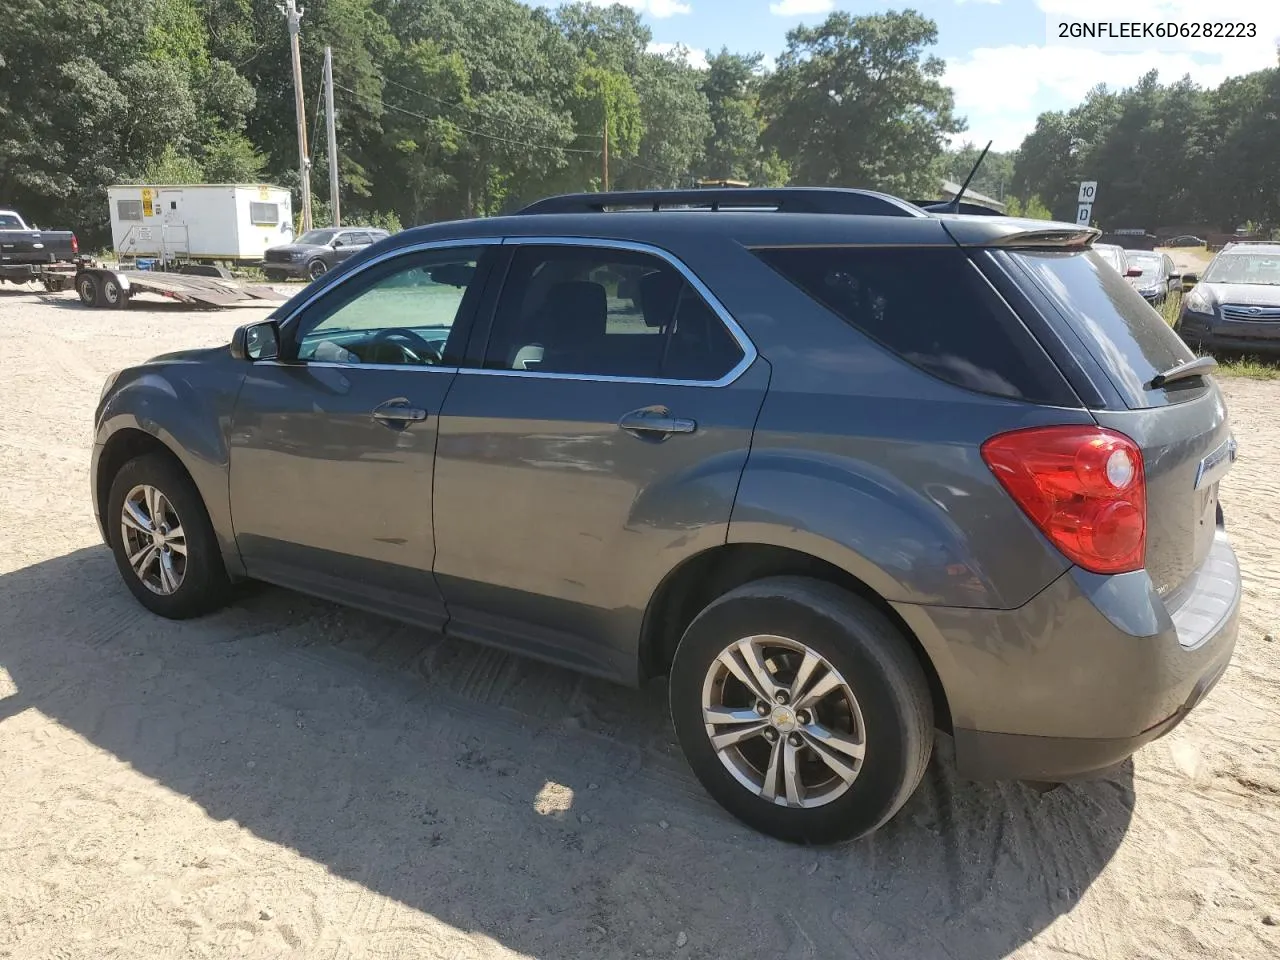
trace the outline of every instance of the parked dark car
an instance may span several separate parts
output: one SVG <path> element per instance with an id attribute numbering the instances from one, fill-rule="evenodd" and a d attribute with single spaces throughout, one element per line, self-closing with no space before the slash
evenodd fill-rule
<path id="1" fill-rule="evenodd" d="M 1166 247 L 1198 247 L 1205 246 L 1207 242 L 1205 239 L 1192 235 L 1181 235 L 1169 239 L 1162 245 Z"/>
<path id="2" fill-rule="evenodd" d="M 1196 350 L 1234 350 L 1262 354 L 1280 354 L 1280 243 L 1239 242 L 1228 244 L 1216 255 L 1202 275 L 1186 274 L 1183 283 L 1191 288 L 1182 301 L 1177 328 L 1184 341 Z"/>
<path id="3" fill-rule="evenodd" d="M 224 605 L 230 581 L 254 577 L 632 685 L 665 674 L 676 734 L 693 769 L 713 797 L 748 824 L 789 841 L 828 842 L 871 833 L 899 811 L 925 773 L 937 727 L 951 735 L 961 776 L 1055 782 L 1107 772 L 1180 722 L 1223 675 L 1235 643 L 1241 579 L 1217 497 L 1236 450 L 1211 359 L 1198 359 L 1090 245 L 1098 232 L 1070 224 L 927 212 L 897 198 L 859 190 L 708 190 L 552 197 L 514 215 L 409 229 L 339 267 L 222 347 L 168 354 L 111 376 L 96 410 L 92 506 L 127 587 L 152 612 L 180 619 Z"/>
<path id="4" fill-rule="evenodd" d="M 301 277 L 315 280 L 338 264 L 363 251 L 376 242 L 390 236 L 387 230 L 361 227 L 318 229 L 301 234 L 293 243 L 269 248 L 264 253 L 263 268 L 268 280 L 279 280 L 289 277 Z"/>
<path id="5" fill-rule="evenodd" d="M 1182 288 L 1182 276 L 1178 273 L 1172 260 L 1168 255 L 1140 250 L 1125 250 L 1129 267 L 1138 269 L 1140 273 L 1133 281 L 1134 286 L 1142 297 L 1154 306 L 1160 307 L 1167 301 L 1170 295 L 1180 292 Z"/>
<path id="6" fill-rule="evenodd" d="M 51 231 L 30 227 L 16 210 L 0 210 L 0 281 L 7 280 L 16 283 L 24 283 L 39 277 L 42 269 L 50 264 L 70 262 L 79 254 L 78 240 L 72 231 L 59 230 Z"/>

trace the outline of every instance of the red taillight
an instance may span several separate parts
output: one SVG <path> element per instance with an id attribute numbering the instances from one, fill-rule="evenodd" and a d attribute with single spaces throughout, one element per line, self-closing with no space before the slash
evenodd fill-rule
<path id="1" fill-rule="evenodd" d="M 72 233 L 71 238 L 71 247 L 73 254 L 78 254 L 79 248 L 77 239 L 74 233 Z"/>
<path id="2" fill-rule="evenodd" d="M 1142 452 L 1131 439 L 1119 433 L 1096 427 L 1064 425 L 1023 429 L 995 436 L 983 443 L 981 455 L 1003 486 L 1048 538 L 1073 562 L 1092 572 L 1114 574 L 1137 570 L 1144 566 L 1146 538 L 1146 492 Z"/>

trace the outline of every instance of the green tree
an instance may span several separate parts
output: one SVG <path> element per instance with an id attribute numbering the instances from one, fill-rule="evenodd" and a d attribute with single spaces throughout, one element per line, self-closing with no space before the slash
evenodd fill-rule
<path id="1" fill-rule="evenodd" d="M 788 32 L 786 49 L 765 86 L 766 143 L 791 165 L 793 179 L 802 184 L 875 187 L 907 196 L 929 196 L 936 193 L 937 162 L 949 137 L 964 130 L 964 122 L 954 114 L 953 94 L 942 82 L 944 62 L 926 52 L 938 39 L 934 22 L 910 10 L 865 16 L 836 12 L 817 27 L 802 26 Z"/>
<path id="2" fill-rule="evenodd" d="M 700 87 L 706 98 L 712 127 L 705 144 L 700 177 L 736 179 L 763 186 L 781 186 L 789 179 L 788 166 L 772 151 L 766 152 L 761 141 L 764 125 L 760 113 L 760 91 L 762 84 L 762 56 L 758 54 L 744 55 L 732 53 L 726 49 L 711 57 Z"/>
<path id="3" fill-rule="evenodd" d="M 709 114 L 707 98 L 699 88 L 700 75 L 679 56 L 669 57 L 646 53 L 641 61 L 636 83 L 640 107 L 642 135 L 635 162 L 625 166 L 617 185 L 632 188 L 676 187 L 689 185 L 694 171 L 703 161 L 706 140 L 713 128 Z"/>

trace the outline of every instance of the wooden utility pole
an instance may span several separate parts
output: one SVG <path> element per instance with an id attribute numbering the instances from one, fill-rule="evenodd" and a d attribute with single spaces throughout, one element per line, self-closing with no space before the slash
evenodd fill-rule
<path id="1" fill-rule="evenodd" d="M 284 4 L 278 4 L 278 8 L 286 17 L 290 39 L 295 97 L 295 108 L 297 128 L 302 207 L 302 225 L 303 233 L 312 229 L 311 211 L 310 164 L 308 152 L 299 36 L 300 32 L 300 21 L 304 11 L 296 6 L 296 0 L 284 0 Z"/>
<path id="2" fill-rule="evenodd" d="M 324 75 L 329 176 L 332 226 L 339 227 L 341 222 L 340 216 L 338 159 L 336 139 L 336 127 L 334 107 L 332 48 L 325 46 Z"/>
<path id="3" fill-rule="evenodd" d="M 603 191 L 608 192 L 610 188 L 609 181 L 609 126 L 607 102 L 604 113 L 603 159 Z"/>

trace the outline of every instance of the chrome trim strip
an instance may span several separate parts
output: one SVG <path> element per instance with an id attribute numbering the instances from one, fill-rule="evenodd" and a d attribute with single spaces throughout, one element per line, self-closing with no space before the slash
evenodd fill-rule
<path id="1" fill-rule="evenodd" d="M 1193 489 L 1197 491 L 1222 479 L 1229 471 L 1236 459 L 1236 445 L 1234 436 L 1230 436 L 1199 462 Z"/>
<path id="2" fill-rule="evenodd" d="M 253 366 L 270 366 L 288 368 L 321 368 L 351 370 L 380 370 L 385 371 L 458 373 L 460 368 L 456 366 L 445 366 L 401 364 L 345 363 L 329 361 L 316 361 L 304 360 L 288 363 L 274 359 L 269 360 L 253 361 Z"/>
<path id="3" fill-rule="evenodd" d="M 554 236 L 510 236 L 503 239 L 503 244 L 512 246 L 525 245 L 578 246 L 623 250 L 656 256 L 675 268 L 705 301 L 728 330 L 743 352 L 743 358 L 722 377 L 714 381 L 556 373 L 462 367 L 459 374 L 553 380 L 574 380 L 591 382 L 632 383 L 673 386 L 726 387 L 735 382 L 757 359 L 758 353 L 750 339 L 719 300 L 689 267 L 668 251 L 646 243 L 618 239 Z"/>

